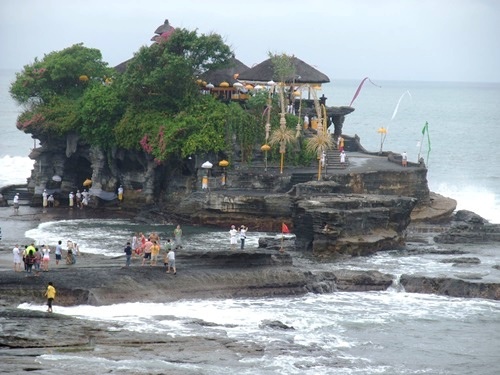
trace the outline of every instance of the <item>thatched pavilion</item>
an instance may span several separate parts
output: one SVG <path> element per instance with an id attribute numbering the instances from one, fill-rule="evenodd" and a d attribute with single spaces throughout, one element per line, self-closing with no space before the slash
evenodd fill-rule
<path id="1" fill-rule="evenodd" d="M 250 68 L 234 57 L 228 67 L 207 72 L 200 77 L 201 82 L 198 82 L 201 86 L 209 91 L 214 95 L 225 101 L 234 100 L 245 100 L 248 98 L 247 91 L 253 87 L 247 87 L 239 82 L 239 75 Z"/>

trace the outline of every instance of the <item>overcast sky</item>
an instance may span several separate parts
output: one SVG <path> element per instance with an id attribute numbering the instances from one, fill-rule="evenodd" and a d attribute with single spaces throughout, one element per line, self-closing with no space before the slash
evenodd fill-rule
<path id="1" fill-rule="evenodd" d="M 143 45 L 149 45 L 155 29 L 167 18 L 173 26 L 205 33 L 215 32 L 223 36 L 227 44 L 233 48 L 238 59 L 249 66 L 262 62 L 269 52 L 291 54 L 314 66 L 332 79 L 361 79 L 366 76 L 376 80 L 471 81 L 500 82 L 500 0 L 249 0 L 245 1 L 219 0 L 0 0 L 0 68 L 12 68 L 17 70 L 52 51 L 58 51 L 82 41 L 85 46 L 100 49 L 104 58 L 112 67 L 129 58 Z"/>

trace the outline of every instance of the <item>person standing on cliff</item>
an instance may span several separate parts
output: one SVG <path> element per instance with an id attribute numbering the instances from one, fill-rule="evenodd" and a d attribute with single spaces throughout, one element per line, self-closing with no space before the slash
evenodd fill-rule
<path id="1" fill-rule="evenodd" d="M 45 295 L 47 298 L 47 304 L 48 308 L 47 312 L 51 313 L 53 312 L 52 307 L 53 300 L 55 299 L 56 294 L 56 290 L 52 282 L 49 282 L 48 285 Z"/>
<path id="2" fill-rule="evenodd" d="M 402 154 L 402 165 L 403 167 L 407 167 L 407 154 L 405 150 Z"/>
<path id="3" fill-rule="evenodd" d="M 125 267 L 130 267 L 131 261 L 132 252 L 132 248 L 129 241 L 127 244 L 124 250 L 126 257 L 126 263 Z"/>
<path id="4" fill-rule="evenodd" d="M 236 250 L 237 240 L 237 236 L 238 232 L 235 228 L 235 225 L 232 225 L 230 231 L 229 230 L 230 238 L 230 244 L 231 250 Z"/>

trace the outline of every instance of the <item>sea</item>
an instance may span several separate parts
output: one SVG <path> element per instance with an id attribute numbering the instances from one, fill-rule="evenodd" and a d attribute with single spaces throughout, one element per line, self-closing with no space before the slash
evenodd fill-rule
<path id="1" fill-rule="evenodd" d="M 394 286 L 383 292 L 342 292 L 273 298 L 202 299 L 162 303 L 124 303 L 120 305 L 55 307 L 56 312 L 87 320 L 108 323 L 112 327 L 123 323 L 123 329 L 139 332 L 158 332 L 174 337 L 227 337 L 242 343 L 255 344 L 264 348 L 261 356 L 247 358 L 243 354 L 232 362 L 219 363 L 216 358 L 199 363 L 169 362 L 168 355 L 153 361 L 137 357 L 126 360 L 113 360 L 97 352 L 91 357 L 73 352 L 44 354 L 34 359 L 57 373 L 103 373 L 254 374 L 385 374 L 404 374 L 491 375 L 500 373 L 500 301 L 407 293 L 399 283 L 399 275 L 410 274 L 469 279 L 473 278 L 486 282 L 500 282 L 500 271 L 492 267 L 500 263 L 499 247 L 495 244 L 483 244 L 467 248 L 482 264 L 459 268 L 441 261 L 447 256 L 438 254 L 410 255 L 394 250 L 336 263 L 315 263 L 314 259 L 299 259 L 302 265 L 323 270 L 345 269 L 375 269 L 394 275 Z M 473 211 L 493 223 L 500 223 L 500 155 L 498 148 L 500 133 L 500 83 L 379 81 L 370 76 L 372 83 L 367 80 L 352 105 L 356 110 L 345 118 L 343 134 L 360 136 L 362 145 L 369 151 L 407 152 L 409 161 L 414 163 L 422 156 L 428 168 L 428 182 L 431 191 L 457 200 L 458 208 Z M 78 242 L 81 251 L 116 256 L 122 254 L 124 243 L 136 232 L 158 232 L 161 238 L 170 237 L 176 223 L 147 224 L 121 219 L 69 219 L 21 226 L 17 237 L 54 245 L 58 240 Z M 23 184 L 30 175 L 34 163 L 27 156 L 38 142 L 15 128 L 16 118 L 21 109 L 9 96 L 8 89 L 15 76 L 15 70 L 0 70 L 0 185 Z M 184 244 L 188 251 L 220 250 L 228 246 L 227 230 L 183 225 Z M 364 76 L 357 80 L 334 80 L 319 91 L 327 97 L 327 106 L 349 105 Z M 252 232 L 251 227 L 247 234 L 247 248 L 257 247 L 259 237 L 270 233 Z M 276 330 L 261 325 L 266 320 L 279 321 L 294 329 Z M 19 308 L 45 311 L 44 305 L 22 304 Z M 9 218 L 11 207 L 0 208 L 2 221 Z M 208 323 L 201 326 L 191 324 L 198 319 Z M 182 277 L 182 264 L 178 264 L 178 277 Z M 386 129 L 385 139 L 378 129 Z M 421 133 L 426 122 L 428 131 Z M 427 246 L 440 248 L 431 242 Z"/>

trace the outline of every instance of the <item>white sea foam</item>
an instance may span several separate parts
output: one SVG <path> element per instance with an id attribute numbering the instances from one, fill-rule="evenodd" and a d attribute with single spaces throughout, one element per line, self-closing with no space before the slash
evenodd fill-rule
<path id="1" fill-rule="evenodd" d="M 436 188 L 435 192 L 454 199 L 457 201 L 457 210 L 468 210 L 476 213 L 492 223 L 500 223 L 500 202 L 493 191 L 484 186 L 470 185 L 463 185 L 459 186 L 448 183 L 440 183 Z"/>
<path id="2" fill-rule="evenodd" d="M 473 346 L 476 351 L 475 357 L 469 360 L 472 365 L 477 361 L 494 361 L 489 350 L 480 359 L 478 350 L 485 350 L 489 344 L 480 338 L 488 334 L 493 341 L 500 337 L 493 330 L 500 314 L 500 302 L 420 294 L 380 292 L 318 294 L 311 294 L 298 297 L 179 301 L 170 303 L 127 303 L 104 306 L 90 306 L 86 305 L 71 307 L 55 306 L 55 311 L 60 314 L 103 322 L 119 329 L 140 332 L 156 332 L 172 336 L 207 337 L 228 337 L 240 342 L 253 343 L 264 348 L 264 358 L 251 358 L 241 362 L 241 366 L 262 366 L 274 369 L 275 373 L 327 374 L 333 359 L 340 367 L 336 373 L 347 374 L 359 367 L 359 373 L 376 374 L 382 365 L 387 367 L 383 374 L 396 373 L 416 374 L 410 363 L 399 369 L 401 356 L 413 359 L 419 369 L 425 360 L 427 353 L 415 351 L 415 345 L 428 348 L 428 353 L 441 352 L 456 359 L 469 352 Z M 463 342 L 458 346 L 453 347 L 455 340 L 449 332 L 458 332 L 465 337 L 475 336 L 470 344 Z M 273 329 L 262 324 L 266 320 L 279 321 L 293 328 L 288 330 Z M 430 373 L 452 373 L 439 371 L 440 360 L 431 358 L 428 365 Z M 43 311 L 46 306 L 23 303 L 18 308 Z M 298 353 L 301 357 L 299 363 L 310 363 L 311 367 L 297 367 L 297 358 L 289 353 Z M 62 357 L 44 357 L 45 360 L 64 361 Z M 281 351 L 281 355 L 266 357 L 265 353 Z M 125 363 L 107 363 L 112 368 L 117 368 Z M 216 366 L 213 373 L 221 373 L 222 368 Z M 198 324 L 206 321 L 213 324 Z M 135 367 L 135 362 L 127 364 Z M 452 347 L 449 351 L 443 348 Z M 341 358 L 346 361 L 337 362 Z"/>
<path id="3" fill-rule="evenodd" d="M 0 157 L 0 187 L 17 184 L 26 184 L 28 179 L 31 175 L 31 171 L 35 162 L 28 157 L 14 156 L 7 156 Z"/>

